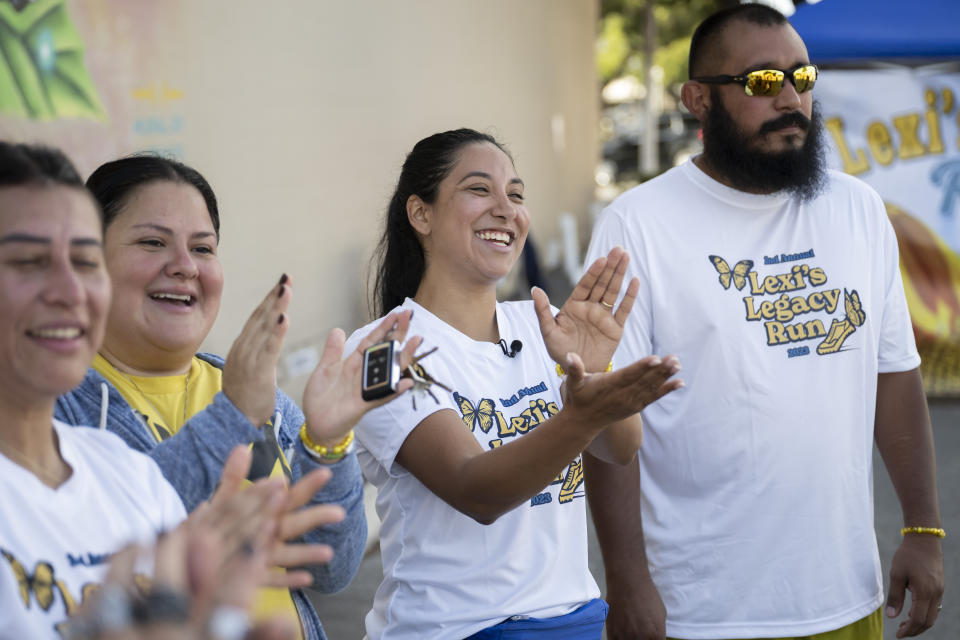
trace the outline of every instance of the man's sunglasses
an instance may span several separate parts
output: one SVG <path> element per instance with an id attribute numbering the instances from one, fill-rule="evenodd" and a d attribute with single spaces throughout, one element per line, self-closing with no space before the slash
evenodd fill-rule
<path id="1" fill-rule="evenodd" d="M 803 93 L 813 88 L 818 76 L 818 69 L 816 65 L 810 64 L 803 64 L 788 70 L 766 69 L 753 71 L 742 75 L 722 75 L 691 78 L 695 81 L 713 84 L 722 84 L 737 83 L 742 85 L 746 94 L 750 96 L 772 97 L 778 95 L 783 87 L 784 79 L 788 77 L 798 93 Z"/>

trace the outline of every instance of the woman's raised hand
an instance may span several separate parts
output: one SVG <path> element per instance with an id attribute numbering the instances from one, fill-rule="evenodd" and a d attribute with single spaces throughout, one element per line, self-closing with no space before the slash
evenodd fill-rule
<path id="1" fill-rule="evenodd" d="M 272 570 L 263 576 L 261 586 L 284 588 L 302 588 L 311 586 L 313 579 L 306 566 L 329 563 L 333 556 L 333 549 L 325 544 L 304 543 L 298 540 L 302 535 L 315 529 L 342 521 L 346 515 L 342 506 L 335 504 L 315 504 L 306 506 L 314 495 L 325 485 L 332 475 L 328 468 L 319 468 L 303 476 L 292 486 L 287 487 L 277 478 L 263 478 L 244 488 L 252 457 L 249 447 L 238 446 L 232 452 L 224 466 L 219 485 L 209 504 L 203 504 L 189 517 L 194 520 L 201 509 L 222 513 L 238 508 L 231 502 L 242 506 L 251 502 L 246 493 L 252 492 L 273 499 L 278 487 L 283 499 L 279 503 L 270 502 L 277 524 L 271 529 L 267 550 L 269 566 L 287 569 L 283 571 Z M 266 512 L 260 505 L 257 517 L 263 518 Z M 242 519 L 256 523 L 254 518 L 246 516 Z"/>
<path id="2" fill-rule="evenodd" d="M 176 528 L 160 537 L 154 548 L 153 578 L 149 584 L 135 577 L 141 550 L 131 546 L 113 555 L 108 576 L 99 591 L 84 601 L 82 608 L 71 617 L 65 630 L 65 637 L 104 640 L 213 640 L 221 638 L 224 624 L 235 631 L 230 637 L 283 639 L 295 637 L 289 623 L 278 618 L 258 625 L 245 632 L 250 622 L 248 611 L 257 588 L 268 582 L 270 551 L 277 539 L 288 491 L 280 479 L 264 479 L 239 492 L 239 485 L 249 469 L 251 457 L 248 447 L 234 448 L 225 466 L 221 488 L 209 503 L 204 503 Z"/>
<path id="3" fill-rule="evenodd" d="M 363 367 L 363 356 L 366 349 L 380 342 L 393 339 L 403 344 L 406 337 L 412 312 L 407 310 L 388 314 L 379 325 L 368 334 L 348 357 L 342 358 L 346 334 L 336 327 L 329 333 L 319 365 L 309 379 L 305 388 L 302 405 L 311 439 L 320 445 L 333 445 L 341 441 L 356 423 L 370 409 L 388 402 L 412 387 L 414 383 L 408 379 L 401 379 L 397 389 L 397 393 L 375 401 L 364 401 L 361 395 L 361 379 Z M 422 340 L 418 335 L 408 339 L 399 357 L 399 364 L 402 371 L 410 364 Z"/>
<path id="4" fill-rule="evenodd" d="M 618 308 L 614 309 L 621 287 L 629 260 L 628 254 L 619 247 L 614 247 L 606 258 L 599 258 L 590 267 L 577 284 L 570 296 L 554 317 L 551 311 L 549 300 L 545 292 L 535 286 L 531 291 L 544 342 L 551 357 L 561 365 L 569 352 L 580 354 L 587 372 L 604 371 L 610 362 L 622 335 L 624 327 L 639 289 L 639 281 L 636 277 L 629 283 L 626 293 Z"/>
<path id="5" fill-rule="evenodd" d="M 291 281 L 285 273 L 277 285 L 271 288 L 264 299 L 253 312 L 231 347 L 224 365 L 222 377 L 222 390 L 234 405 L 257 427 L 264 425 L 272 415 L 275 407 L 277 382 L 276 377 L 277 366 L 289 322 L 286 312 L 292 297 Z"/>
<path id="6" fill-rule="evenodd" d="M 564 411 L 574 411 L 584 424 L 608 425 L 631 416 L 665 395 L 685 385 L 681 379 L 669 379 L 680 370 L 679 360 L 674 356 L 665 357 L 649 356 L 614 372 L 587 374 L 581 357 L 569 352 L 561 362 L 568 375 L 563 387 Z"/>

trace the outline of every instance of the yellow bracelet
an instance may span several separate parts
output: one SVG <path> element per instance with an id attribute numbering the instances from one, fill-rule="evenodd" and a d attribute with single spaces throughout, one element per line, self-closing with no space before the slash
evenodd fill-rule
<path id="1" fill-rule="evenodd" d="M 330 463 L 339 461 L 345 456 L 350 446 L 354 440 L 354 433 L 352 429 L 347 434 L 342 441 L 332 447 L 328 447 L 315 443 L 310 436 L 308 432 L 306 422 L 301 427 L 300 434 L 300 438 L 306 450 L 311 456 L 320 461 Z"/>
<path id="2" fill-rule="evenodd" d="M 556 371 L 558 376 L 562 377 L 567 374 L 558 362 L 556 365 Z M 611 360 L 606 367 L 605 372 L 609 372 L 613 370 L 613 363 Z"/>
<path id="3" fill-rule="evenodd" d="M 925 534 L 935 535 L 940 538 L 945 538 L 946 534 L 945 530 L 943 528 L 929 527 L 914 526 L 910 527 L 905 527 L 900 530 L 902 537 L 908 533 Z"/>

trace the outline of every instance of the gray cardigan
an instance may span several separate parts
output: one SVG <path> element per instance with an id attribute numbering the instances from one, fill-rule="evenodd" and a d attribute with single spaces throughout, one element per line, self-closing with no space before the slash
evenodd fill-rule
<path id="1" fill-rule="evenodd" d="M 218 484 L 223 464 L 232 449 L 239 444 L 264 443 L 274 435 L 289 459 L 293 482 L 321 465 L 307 454 L 299 438 L 299 429 L 305 420 L 304 415 L 294 401 L 278 389 L 273 420 L 274 434 L 267 434 L 253 425 L 246 417 L 222 392 L 218 392 L 209 406 L 189 419 L 173 437 L 158 443 L 152 432 L 116 388 L 91 367 L 79 387 L 57 399 L 55 414 L 56 419 L 75 426 L 97 425 L 118 435 L 131 447 L 152 457 L 166 478 L 179 494 L 188 512 L 210 497 Z M 350 453 L 343 460 L 328 466 L 334 474 L 331 479 L 313 498 L 310 504 L 340 504 L 347 512 L 344 521 L 312 531 L 304 536 L 304 542 L 329 544 L 336 554 L 329 564 L 308 567 L 314 578 L 312 588 L 326 594 L 339 591 L 349 584 L 359 567 L 365 547 L 367 532 L 362 496 L 363 481 L 355 453 Z M 318 615 L 303 590 L 292 590 L 293 599 L 299 612 L 307 640 L 326 640 Z M 223 359 L 209 354 L 197 354 L 200 358 L 219 368 L 223 368 Z M 255 467 L 250 476 L 256 477 Z"/>

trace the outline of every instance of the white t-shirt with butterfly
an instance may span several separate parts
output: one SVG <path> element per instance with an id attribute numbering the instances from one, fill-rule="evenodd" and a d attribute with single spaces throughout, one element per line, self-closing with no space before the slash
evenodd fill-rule
<path id="1" fill-rule="evenodd" d="M 87 599 L 107 573 L 111 555 L 130 543 L 152 543 L 159 533 L 176 527 L 186 516 L 181 500 L 150 457 L 131 449 L 115 434 L 91 428 L 73 427 L 54 421 L 61 454 L 73 470 L 72 476 L 55 490 L 44 484 L 32 473 L 0 454 L 0 578 L 0 638 L 61 638 L 57 627 Z"/>
<path id="2" fill-rule="evenodd" d="M 489 525 L 482 525 L 448 505 L 394 460 L 405 439 L 424 418 L 439 410 L 453 410 L 485 450 L 510 443 L 561 410 L 560 379 L 545 348 L 532 301 L 497 303 L 498 331 L 507 344 L 520 339 L 523 349 L 513 358 L 507 357 L 498 344 L 474 341 L 408 298 L 400 308 L 415 310 L 408 334 L 424 337 L 419 353 L 438 346 L 438 350 L 420 362 L 428 374 L 451 389 L 432 388 L 437 401 L 424 394 L 412 399 L 409 393 L 367 414 L 356 427 L 357 453 L 366 478 L 378 488 L 377 511 L 382 521 L 381 546 L 384 577 L 365 622 L 369 639 L 419 639 L 464 637 L 515 615 L 551 617 L 567 614 L 600 593 L 587 567 L 587 534 L 582 467 L 579 456 L 543 492 Z M 355 332 L 347 342 L 345 353 L 350 353 L 378 320 Z"/>
<path id="3" fill-rule="evenodd" d="M 649 568 L 667 609 L 666 635 L 684 638 L 804 636 L 840 628 L 875 611 L 882 604 L 882 582 L 873 525 L 872 442 L 878 373 L 911 370 L 919 364 L 899 270 L 896 238 L 878 193 L 855 178 L 830 170 L 824 193 L 806 203 L 787 193 L 753 195 L 719 184 L 690 161 L 621 195 L 599 216 L 587 256 L 588 262 L 619 244 L 632 256 L 626 275 L 640 277 L 640 290 L 613 363 L 618 367 L 650 354 L 679 356 L 686 385 L 643 410 L 644 443 L 640 453 L 643 524 Z"/>

